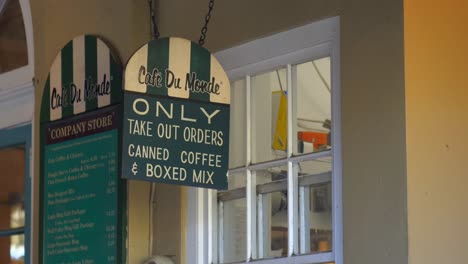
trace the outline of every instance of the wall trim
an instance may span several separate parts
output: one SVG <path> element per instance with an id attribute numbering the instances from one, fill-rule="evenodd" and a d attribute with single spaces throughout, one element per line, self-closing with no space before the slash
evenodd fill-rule
<path id="1" fill-rule="evenodd" d="M 294 63 L 299 63 L 304 62 L 311 57 L 305 58 L 308 55 L 303 53 L 310 53 L 310 49 L 315 49 L 326 46 L 332 41 L 336 41 L 336 36 L 339 35 L 339 17 L 331 17 L 286 31 L 282 32 L 266 37 L 257 39 L 238 46 L 217 52 L 215 56 L 221 64 L 228 75 L 231 81 L 236 80 L 249 72 L 254 68 L 256 73 L 262 73 L 266 69 L 276 64 L 280 65 L 281 61 L 284 56 L 294 56 Z M 268 61 L 268 64 L 259 68 L 258 61 Z"/>
<path id="2" fill-rule="evenodd" d="M 0 129 L 12 127 L 27 123 L 31 123 L 33 119 L 34 107 L 34 86 L 31 82 L 14 87 L 4 88 L 0 88 Z"/>
<path id="3" fill-rule="evenodd" d="M 19 0 L 21 8 L 25 30 L 27 46 L 28 60 L 28 65 L 19 68 L 5 73 L 0 74 L 0 129 L 15 126 L 26 123 L 31 123 L 33 119 L 34 107 L 34 85 L 33 81 L 34 71 L 34 49 L 33 32 L 32 19 L 29 0 Z M 0 7 L 6 3 L 6 1 L 0 0 Z"/>

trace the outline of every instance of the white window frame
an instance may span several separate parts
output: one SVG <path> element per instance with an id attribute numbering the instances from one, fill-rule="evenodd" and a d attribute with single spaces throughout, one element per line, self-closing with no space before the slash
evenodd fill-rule
<path id="1" fill-rule="evenodd" d="M 31 12 L 29 0 L 19 0 L 21 8 L 25 30 L 28 56 L 28 64 L 14 70 L 0 74 L 0 129 L 16 126 L 20 124 L 31 123 L 33 119 L 34 107 L 34 85 L 33 81 L 34 73 L 34 50 L 33 33 Z M 6 3 L 6 0 L 0 0 L 0 7 Z"/>
<path id="2" fill-rule="evenodd" d="M 30 139 L 28 139 L 30 143 L 29 152 L 25 154 L 30 156 L 28 158 L 29 164 L 29 177 L 26 181 L 26 188 L 30 187 L 30 190 L 25 190 L 26 193 L 30 192 L 30 198 L 27 202 L 30 212 L 25 215 L 29 215 L 29 219 L 26 219 L 25 225 L 30 225 L 25 228 L 25 243 L 28 243 L 29 252 L 25 252 L 27 262 L 34 258 L 33 253 L 32 238 L 35 231 L 33 228 L 34 219 L 33 215 L 34 209 L 34 195 L 34 170 L 33 164 L 34 158 L 34 139 L 34 107 L 35 103 L 34 84 L 34 64 L 35 60 L 33 31 L 31 9 L 29 0 L 19 0 L 23 19 L 27 48 L 28 64 L 14 70 L 0 74 L 0 131 L 8 130 L 11 128 L 16 128 L 24 125 L 31 128 Z M 0 12 L 1 12 L 7 0 L 0 0 Z"/>
<path id="3" fill-rule="evenodd" d="M 288 177 L 288 257 L 273 259 L 250 259 L 256 256 L 256 232 L 257 219 L 255 207 L 257 202 L 255 186 L 255 177 L 247 172 L 247 236 L 246 263 L 253 262 L 260 264 L 301 264 L 329 262 L 333 261 L 337 264 L 343 264 L 343 232 L 342 209 L 342 175 L 341 142 L 340 42 L 340 17 L 332 17 L 267 37 L 255 40 L 251 42 L 216 53 L 215 55 L 226 71 L 231 81 L 247 78 L 247 113 L 250 113 L 249 108 L 249 80 L 250 76 L 266 72 L 287 65 L 289 76 L 293 75 L 291 66 L 327 56 L 331 56 L 332 114 L 332 138 L 333 148 L 325 153 L 313 153 L 286 159 L 289 168 Z M 297 230 L 299 221 L 297 212 L 299 191 L 297 178 L 293 177 L 293 162 L 315 159 L 324 154 L 333 158 L 332 172 L 331 176 L 333 197 L 332 201 L 333 251 L 326 253 L 299 255 Z M 216 191 L 196 188 L 187 188 L 187 227 L 186 262 L 195 264 L 218 263 L 217 197 Z M 230 173 L 260 169 L 274 166 L 275 161 L 266 163 L 250 165 L 250 151 L 247 151 L 247 166 L 239 169 L 230 170 Z M 247 114 L 247 130 L 250 129 L 251 116 Z M 288 145 L 292 145 L 292 137 L 288 135 Z M 288 113 L 292 110 L 291 101 L 288 105 Z M 250 134 L 245 142 L 250 146 Z M 288 81 L 288 87 L 292 87 L 291 77 Z M 288 130 L 292 129 L 292 125 L 288 123 Z M 279 162 L 284 165 L 284 159 Z"/>

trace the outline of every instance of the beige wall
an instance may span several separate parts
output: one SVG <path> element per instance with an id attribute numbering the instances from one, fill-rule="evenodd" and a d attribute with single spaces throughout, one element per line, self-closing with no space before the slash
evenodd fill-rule
<path id="1" fill-rule="evenodd" d="M 468 153 L 468 103 L 468 67 L 466 61 L 468 57 L 468 32 L 466 14 L 468 2 L 464 0 L 437 1 L 405 0 L 405 48 L 407 123 L 408 185 L 409 250 L 410 264 L 466 263 L 468 256 L 467 246 L 468 242 L 468 193 L 465 189 L 468 185 L 468 170 L 466 164 Z"/>
<path id="2" fill-rule="evenodd" d="M 250 40 L 269 35 L 324 18 L 339 14 L 339 2 L 344 0 L 295 0 L 291 1 L 271 0 L 241 0 L 229 1 L 221 0 L 215 2 L 212 19 L 209 25 L 206 47 L 212 51 L 218 51 Z M 208 7 L 208 0 L 161 0 L 160 5 L 160 28 L 162 36 L 177 36 L 198 41 L 200 33 Z"/>
<path id="3" fill-rule="evenodd" d="M 214 14 L 208 30 L 207 48 L 216 51 L 327 17 L 341 15 L 341 51 L 343 156 L 344 258 L 346 264 L 402 264 L 407 263 L 406 184 L 404 72 L 403 63 L 403 4 L 401 0 L 297 0 L 293 1 L 269 0 L 240 0 L 232 1 L 225 0 L 216 2 Z M 149 39 L 146 0 L 102 0 L 98 1 L 90 0 L 75 1 L 31 0 L 34 25 L 36 60 L 36 99 L 41 97 L 43 83 L 53 58 L 64 44 L 75 36 L 84 33 L 97 34 L 110 42 L 125 62 L 132 52 Z M 160 24 L 162 36 L 178 36 L 196 40 L 198 36 L 208 4 L 207 0 L 167 0 L 160 3 Z M 39 158 L 36 154 L 35 162 L 37 175 Z"/>
<path id="4" fill-rule="evenodd" d="M 406 165 L 403 33 L 403 1 L 393 0 L 287 1 L 256 0 L 216 1 L 215 11 L 208 32 L 207 47 L 213 50 L 219 50 L 263 36 L 304 24 L 332 15 L 341 15 L 341 53 L 343 160 L 344 247 L 344 260 L 346 264 L 377 263 L 382 264 L 407 263 Z M 198 37 L 199 27 L 187 27 L 187 25 L 200 25 L 208 1 L 202 0 L 172 0 L 162 1 L 160 9 L 164 12 L 161 18 L 161 31 L 163 36 L 168 34 L 195 39 Z M 173 14 L 178 14 L 183 20 L 173 20 Z"/>
<path id="5" fill-rule="evenodd" d="M 345 264 L 371 263 L 388 264 L 407 263 L 407 222 L 406 199 L 405 110 L 403 35 L 403 0 L 363 0 L 355 1 L 345 0 L 343 5 L 342 34 L 342 75 L 343 173 L 344 238 Z"/>

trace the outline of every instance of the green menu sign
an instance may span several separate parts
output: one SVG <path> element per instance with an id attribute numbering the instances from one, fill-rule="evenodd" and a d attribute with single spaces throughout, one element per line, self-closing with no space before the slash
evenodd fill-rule
<path id="1" fill-rule="evenodd" d="M 41 111 L 40 146 L 41 157 L 40 166 L 40 263 L 87 264 L 113 263 L 118 264 L 125 263 L 124 228 L 124 218 L 125 192 L 124 185 L 119 176 L 119 140 L 121 124 L 121 110 L 119 104 L 121 100 L 121 74 L 120 67 L 104 42 L 94 36 L 79 36 L 68 43 L 61 51 L 54 61 L 48 76 L 42 100 Z"/>
<path id="2" fill-rule="evenodd" d="M 219 189 L 227 189 L 227 180 L 229 145 L 230 85 L 228 78 L 216 58 L 205 49 L 190 41 L 179 38 L 165 38 L 152 41 L 138 50 L 129 61 L 125 72 L 122 162 L 122 177 L 129 179 Z"/>

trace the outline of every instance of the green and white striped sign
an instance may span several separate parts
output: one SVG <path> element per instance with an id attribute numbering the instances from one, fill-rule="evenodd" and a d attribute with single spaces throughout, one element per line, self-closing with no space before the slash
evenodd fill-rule
<path id="1" fill-rule="evenodd" d="M 193 42 L 185 39 L 172 37 L 152 41 L 142 47 L 132 56 L 127 65 L 125 71 L 125 90 L 140 93 L 189 99 L 225 104 L 230 104 L 230 82 L 224 70 L 217 60 L 209 51 Z"/>
<path id="2" fill-rule="evenodd" d="M 100 39 L 94 36 L 87 35 L 83 35 L 75 38 L 64 46 L 53 62 L 44 88 L 41 110 L 41 122 L 47 122 L 61 119 L 118 103 L 121 101 L 121 93 L 122 82 L 121 67 L 117 60 L 111 53 L 107 45 Z"/>
<path id="3" fill-rule="evenodd" d="M 107 263 L 120 264 L 125 263 L 126 247 L 125 243 L 126 203 L 126 184 L 119 176 L 120 161 L 119 157 L 121 129 L 122 70 L 117 58 L 113 57 L 107 45 L 95 36 L 82 35 L 75 38 L 64 46 L 53 62 L 44 87 L 41 107 L 39 144 L 40 154 L 39 201 L 39 264 L 62 263 Z"/>
<path id="4" fill-rule="evenodd" d="M 129 61 L 125 70 L 122 163 L 122 177 L 130 179 L 216 189 L 227 189 L 228 154 L 229 152 L 230 85 L 227 75 L 217 60 L 209 51 L 193 42 L 184 39 L 171 37 L 152 41 L 140 48 Z"/>

